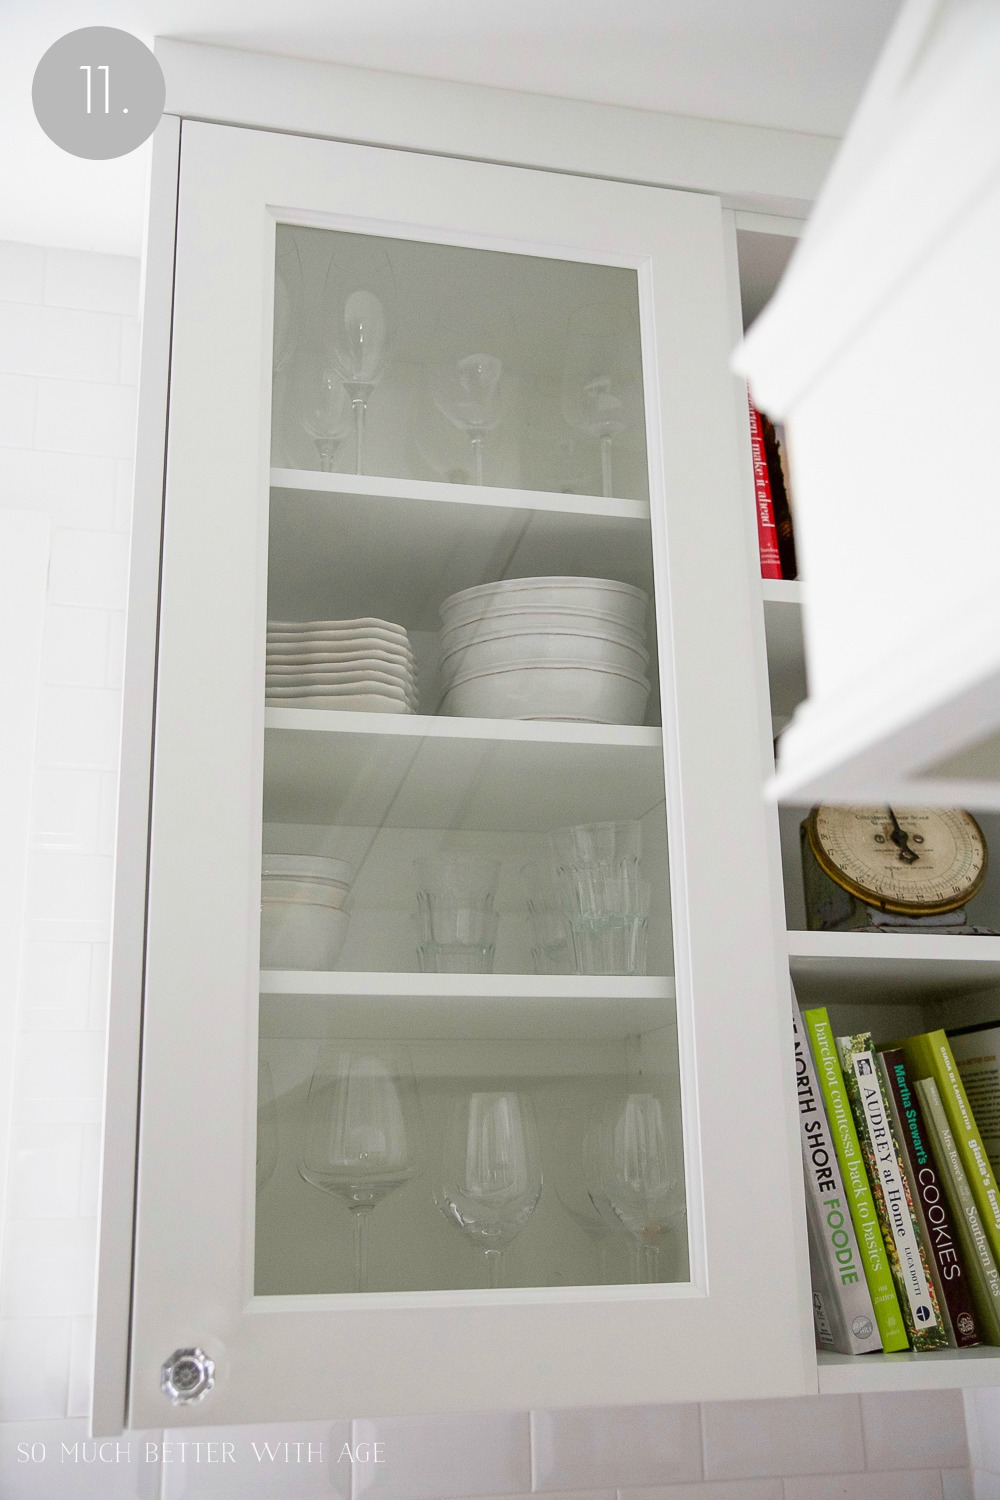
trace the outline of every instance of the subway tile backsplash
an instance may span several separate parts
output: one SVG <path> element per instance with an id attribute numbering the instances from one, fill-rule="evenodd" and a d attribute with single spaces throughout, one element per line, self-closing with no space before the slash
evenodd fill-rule
<path id="1" fill-rule="evenodd" d="M 84 1446 L 90 1394 L 100 1101 L 106 1008 L 112 841 L 138 351 L 138 264 L 130 259 L 0 242 L 0 505 L 46 512 L 53 528 L 33 815 L 29 905 L 19 994 L 14 1116 L 0 1287 L 0 1495 L 6 1500 L 203 1500 L 216 1496 L 412 1500 L 557 1494 L 569 1500 L 827 1500 L 831 1499 L 969 1500 L 974 1492 L 961 1398 L 950 1392 L 698 1406 L 326 1423 L 126 1436 L 127 1455 L 109 1463 Z M 1000 1495 L 1000 1391 L 970 1396 L 970 1433 L 978 1496 Z M 240 1462 L 223 1465 L 164 1456 L 163 1438 L 229 1440 Z M 281 1444 L 320 1443 L 324 1457 L 310 1468 L 289 1463 Z M 257 1459 L 253 1441 L 270 1443 L 277 1459 Z"/>

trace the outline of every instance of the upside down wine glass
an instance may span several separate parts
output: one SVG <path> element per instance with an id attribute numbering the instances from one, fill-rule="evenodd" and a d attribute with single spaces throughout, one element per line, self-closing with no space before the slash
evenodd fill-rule
<path id="1" fill-rule="evenodd" d="M 368 400 L 386 370 L 394 337 L 395 285 L 391 264 L 384 248 L 363 236 L 339 235 L 324 285 L 324 340 L 328 347 L 331 364 L 350 398 L 356 437 L 356 474 L 363 474 L 365 426 Z"/>
<path id="2" fill-rule="evenodd" d="M 651 1093 L 633 1093 L 613 1101 L 602 1114 L 596 1139 L 601 1186 L 617 1218 L 639 1245 L 644 1282 L 660 1280 L 660 1247 L 664 1233 L 679 1220 L 682 1209 L 682 1171 L 679 1134 L 669 1128 L 661 1100 Z"/>
<path id="3" fill-rule="evenodd" d="M 530 1098 L 514 1092 L 477 1092 L 455 1101 L 449 1121 L 435 1199 L 445 1217 L 483 1249 L 489 1288 L 501 1287 L 503 1254 L 508 1244 L 526 1227 L 540 1199 L 543 1181 L 536 1126 Z"/>
<path id="4" fill-rule="evenodd" d="M 368 1290 L 368 1244 L 371 1213 L 381 1200 L 425 1169 L 425 1145 L 423 1121 L 409 1054 L 402 1048 L 373 1048 L 360 1045 L 329 1045 L 323 1048 L 312 1077 L 307 1104 L 305 1138 L 298 1171 L 305 1181 L 344 1201 L 354 1220 L 354 1290 Z"/>

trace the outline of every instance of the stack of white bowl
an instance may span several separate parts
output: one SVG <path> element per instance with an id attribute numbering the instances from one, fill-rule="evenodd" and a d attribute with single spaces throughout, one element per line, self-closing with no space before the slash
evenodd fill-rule
<path id="1" fill-rule="evenodd" d="M 268 622 L 266 660 L 266 701 L 273 706 L 326 708 L 352 711 L 415 713 L 418 706 L 417 667 L 406 630 L 398 624 L 375 618 L 347 620 L 295 622 L 274 620 Z"/>
<path id="2" fill-rule="evenodd" d="M 352 875 L 351 866 L 344 860 L 328 857 L 275 853 L 262 856 L 260 967 L 267 969 L 332 970 L 346 939 L 350 918 L 348 900 Z"/>
<path id="3" fill-rule="evenodd" d="M 499 718 L 566 720 L 613 724 L 641 724 L 650 690 L 645 632 L 648 597 L 641 589 L 613 580 L 558 576 L 516 579 L 467 588 L 442 602 L 441 675 L 445 691 L 438 712 L 445 715 Z"/>

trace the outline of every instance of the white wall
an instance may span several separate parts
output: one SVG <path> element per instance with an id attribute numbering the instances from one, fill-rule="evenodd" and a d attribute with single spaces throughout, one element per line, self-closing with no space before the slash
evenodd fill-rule
<path id="1" fill-rule="evenodd" d="M 956 1392 L 369 1422 L 362 1420 L 205 1432 L 201 1449 L 172 1447 L 164 1464 L 161 1433 L 129 1435 L 120 1451 L 83 1446 L 89 1402 L 100 1091 L 105 1019 L 112 847 L 137 343 L 137 264 L 127 259 L 0 243 L 0 505 L 45 511 L 53 526 L 32 814 L 28 896 L 19 992 L 0 1001 L 17 1009 L 11 1156 L 0 1272 L 0 1497 L 4 1500 L 333 1500 L 438 1500 L 551 1492 L 599 1500 L 841 1500 L 970 1500 L 972 1492 L 962 1399 Z M 1000 1446 L 994 1437 L 978 1457 L 984 1496 L 1000 1500 Z M 346 1441 L 379 1443 L 382 1462 L 350 1464 L 343 1453 Z M 1000 1419 L 1000 1392 L 976 1397 L 986 1431 Z"/>

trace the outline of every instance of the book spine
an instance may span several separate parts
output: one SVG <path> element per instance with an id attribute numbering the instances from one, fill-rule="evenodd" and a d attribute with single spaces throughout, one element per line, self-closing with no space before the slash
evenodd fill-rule
<path id="1" fill-rule="evenodd" d="M 949 1043 L 994 1176 L 1000 1184 L 1000 1026 L 990 1025 L 948 1030 Z"/>
<path id="2" fill-rule="evenodd" d="M 781 579 L 782 572 L 774 510 L 760 415 L 748 394 L 751 443 L 761 576 L 768 579 Z"/>
<path id="3" fill-rule="evenodd" d="M 1000 1279 L 951 1127 L 934 1078 L 916 1078 L 914 1086 L 921 1104 L 931 1144 L 940 1168 L 969 1272 L 974 1301 L 984 1342 L 1000 1346 Z"/>
<path id="4" fill-rule="evenodd" d="M 926 1126 L 918 1099 L 911 1088 L 901 1050 L 894 1049 L 879 1054 L 878 1060 L 890 1114 L 904 1160 L 905 1172 L 911 1191 L 911 1199 L 925 1251 L 932 1263 L 935 1282 L 939 1295 L 939 1306 L 951 1346 L 958 1348 L 973 1347 L 981 1342 L 973 1305 L 968 1272 L 964 1265 L 945 1189 L 932 1156 Z"/>
<path id="5" fill-rule="evenodd" d="M 793 1013 L 793 1024 L 801 1145 L 807 1197 L 814 1312 L 818 1346 L 850 1355 L 878 1351 L 882 1346 L 837 1157 L 811 1053 Z"/>
<path id="6" fill-rule="evenodd" d="M 947 1347 L 947 1334 L 939 1312 L 937 1297 L 918 1235 L 907 1183 L 902 1172 L 897 1142 L 891 1129 L 870 1031 L 837 1039 L 837 1045 L 862 1148 L 865 1154 L 876 1208 L 912 1347 L 918 1351 Z"/>
<path id="7" fill-rule="evenodd" d="M 935 1081 L 994 1257 L 1000 1260 L 1000 1194 L 946 1034 L 943 1030 L 936 1030 L 902 1044 L 907 1061 L 911 1063 L 911 1042 L 916 1044 L 912 1055 L 915 1077 L 933 1077 Z"/>
<path id="8" fill-rule="evenodd" d="M 886 1352 L 907 1349 L 908 1340 L 851 1110 L 827 1013 L 824 1007 L 805 1011 L 803 1016 L 831 1129 L 868 1286 L 883 1347 Z"/>

